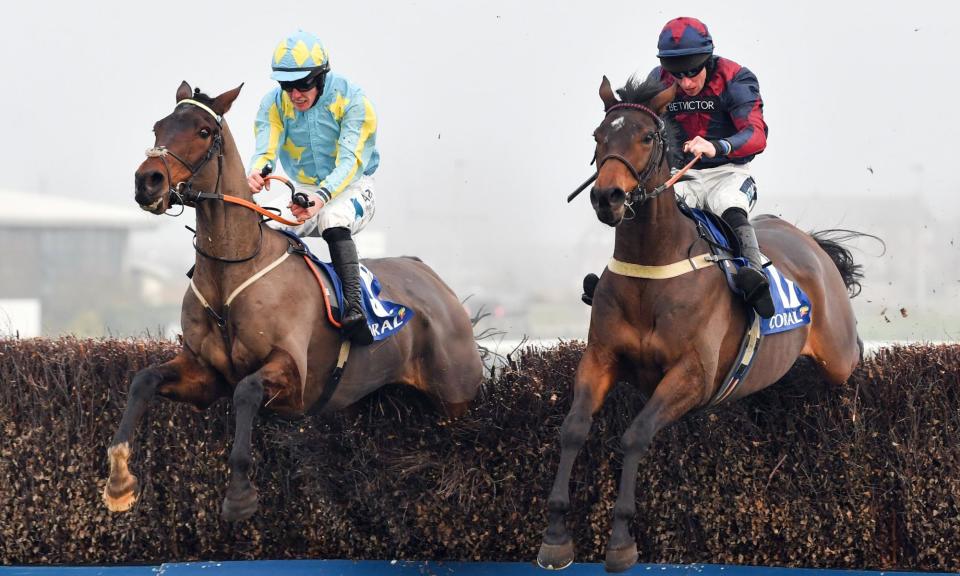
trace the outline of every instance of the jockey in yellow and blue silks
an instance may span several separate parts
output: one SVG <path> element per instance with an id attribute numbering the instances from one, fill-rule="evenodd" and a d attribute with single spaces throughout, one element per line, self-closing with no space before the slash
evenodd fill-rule
<path id="1" fill-rule="evenodd" d="M 303 221 L 302 225 L 287 228 L 301 236 L 322 236 L 329 246 L 332 262 L 341 280 L 345 301 L 342 322 L 344 332 L 355 342 L 363 344 L 373 341 L 364 316 L 360 289 L 359 262 L 352 236 L 362 230 L 372 217 L 375 210 L 373 174 L 379 165 L 379 154 L 376 148 L 377 117 L 373 105 L 361 89 L 342 76 L 330 72 L 329 55 L 316 35 L 302 31 L 298 31 L 281 41 L 273 53 L 271 78 L 280 83 L 262 99 L 255 123 L 256 150 L 251 161 L 248 183 L 252 192 L 259 192 L 264 186 L 263 169 L 268 166 L 273 169 L 278 159 L 284 171 L 297 185 L 298 192 L 305 192 L 315 205 L 305 208 L 291 203 L 290 208 L 294 216 Z"/>

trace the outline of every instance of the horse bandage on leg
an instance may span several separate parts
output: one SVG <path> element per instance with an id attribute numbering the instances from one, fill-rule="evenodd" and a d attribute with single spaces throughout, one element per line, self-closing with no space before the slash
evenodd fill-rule
<path id="1" fill-rule="evenodd" d="M 130 452 L 129 444 L 126 442 L 109 447 L 107 451 L 110 473 L 107 483 L 102 494 L 103 500 L 108 509 L 113 512 L 123 512 L 129 510 L 136 501 L 137 478 L 129 472 L 128 463 Z"/>

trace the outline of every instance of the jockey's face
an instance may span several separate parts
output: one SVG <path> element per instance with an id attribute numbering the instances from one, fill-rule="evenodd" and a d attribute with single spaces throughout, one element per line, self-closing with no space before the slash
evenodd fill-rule
<path id="1" fill-rule="evenodd" d="M 298 111 L 303 112 L 309 110 L 319 96 L 319 88 L 314 86 L 307 91 L 302 91 L 295 89 L 288 91 L 289 96 L 294 106 Z"/>
<path id="2" fill-rule="evenodd" d="M 701 71 L 693 77 L 674 77 L 681 90 L 688 96 L 695 96 L 700 93 L 704 86 L 707 72 L 705 67 L 700 70 Z"/>

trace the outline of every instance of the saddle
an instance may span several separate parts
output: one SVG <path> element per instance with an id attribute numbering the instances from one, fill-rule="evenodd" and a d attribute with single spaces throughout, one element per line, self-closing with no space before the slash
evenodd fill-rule
<path id="1" fill-rule="evenodd" d="M 761 318 L 747 305 L 748 327 L 741 342 L 737 359 L 720 388 L 711 400 L 711 404 L 718 404 L 728 398 L 748 374 L 764 337 L 768 335 L 794 329 L 809 323 L 811 319 L 809 299 L 799 286 L 780 274 L 769 258 L 762 254 L 763 268 L 768 280 L 776 312 L 770 319 Z M 740 242 L 732 228 L 719 216 L 709 211 L 689 207 L 682 199 L 678 199 L 678 206 L 682 213 L 695 222 L 700 236 L 709 245 L 714 260 L 724 273 L 729 287 L 734 293 L 741 294 L 734 280 L 738 268 L 748 264 L 742 255 Z"/>
<path id="2" fill-rule="evenodd" d="M 809 323 L 811 319 L 809 298 L 798 285 L 781 273 L 766 255 L 762 255 L 764 272 L 767 277 L 776 313 L 769 319 L 760 318 L 760 333 L 766 335 L 791 330 Z M 740 243 L 732 228 L 719 216 L 709 211 L 688 207 L 682 199 L 678 199 L 678 206 L 682 213 L 696 223 L 699 234 L 709 245 L 715 261 L 724 273 L 731 290 L 740 295 L 734 277 L 739 267 L 747 265 L 746 261 L 741 255 Z M 752 320 L 754 315 L 753 311 L 748 309 L 748 314 Z"/>
<path id="3" fill-rule="evenodd" d="M 375 342 L 385 340 L 403 328 L 414 315 L 414 311 L 404 305 L 395 303 L 380 297 L 381 286 L 375 274 L 361 263 L 360 268 L 361 289 L 366 319 Z M 307 245 L 295 234 L 286 230 L 281 230 L 290 240 L 289 252 L 305 256 L 313 264 L 312 268 L 316 277 L 322 287 L 327 316 L 332 325 L 339 327 L 342 313 L 345 308 L 341 281 L 332 264 L 322 261 L 312 253 Z"/>

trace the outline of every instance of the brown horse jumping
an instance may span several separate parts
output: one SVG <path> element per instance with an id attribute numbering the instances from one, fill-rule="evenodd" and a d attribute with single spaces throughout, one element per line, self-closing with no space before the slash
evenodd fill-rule
<path id="1" fill-rule="evenodd" d="M 229 459 L 231 476 L 221 511 L 226 520 L 248 519 L 257 509 L 257 491 L 249 479 L 253 417 L 262 409 L 293 418 L 309 411 L 329 412 L 346 406 L 388 383 L 406 384 L 422 391 L 449 415 L 461 414 L 477 393 L 482 377 L 482 366 L 469 317 L 453 291 L 423 261 L 408 257 L 365 260 L 364 264 L 379 277 L 383 297 L 406 306 L 416 313 L 406 326 L 389 339 L 352 350 L 338 385 L 330 381 L 341 349 L 341 335 L 326 319 L 321 287 L 302 258 L 284 258 L 290 244 L 289 238 L 263 225 L 258 215 L 244 206 L 222 202 L 222 192 L 252 202 L 241 158 L 223 117 L 240 92 L 240 87 L 211 99 L 183 82 L 177 91 L 175 111 L 155 124 L 156 144 L 135 174 L 136 199 L 143 209 L 162 215 L 176 201 L 196 208 L 196 263 L 193 281 L 197 291 L 187 289 L 182 308 L 183 348 L 173 360 L 138 371 L 133 379 L 124 415 L 108 451 L 110 475 L 102 497 L 111 511 L 127 511 L 136 500 L 137 480 L 128 470 L 130 442 L 149 401 L 157 395 L 204 409 L 219 398 L 232 395 L 236 413 L 235 441 Z"/>
<path id="2" fill-rule="evenodd" d="M 574 560 L 574 546 L 564 521 L 569 505 L 569 483 L 573 463 L 589 432 L 591 421 L 615 382 L 628 381 L 643 389 L 649 399 L 622 437 L 624 459 L 605 565 L 608 571 L 622 571 L 636 563 L 639 554 L 628 526 L 636 513 L 635 494 L 639 461 L 656 433 L 691 410 L 709 404 L 734 363 L 747 325 L 746 305 L 730 289 L 718 266 L 713 265 L 664 279 L 637 278 L 605 270 L 595 290 L 587 346 L 575 376 L 573 404 L 561 428 L 560 466 L 548 500 L 548 523 L 537 561 L 542 567 L 556 569 L 569 565 Z M 669 127 L 660 118 L 675 89 L 663 91 L 659 83 L 629 84 L 618 101 L 605 77 L 599 91 L 608 115 L 595 132 L 598 172 L 590 199 L 599 220 L 616 228 L 614 259 L 655 269 L 685 261 L 707 248 L 691 220 L 682 215 L 672 187 L 659 187 L 671 177 L 666 150 Z M 812 303 L 812 323 L 793 330 L 765 336 L 750 372 L 728 399 L 736 399 L 765 388 L 783 376 L 801 354 L 813 358 L 826 380 L 836 385 L 845 383 L 863 355 L 847 290 L 857 288 L 859 273 L 847 250 L 834 241 L 813 237 L 776 217 L 762 217 L 754 221 L 761 248 L 783 274 L 799 284 Z"/>

